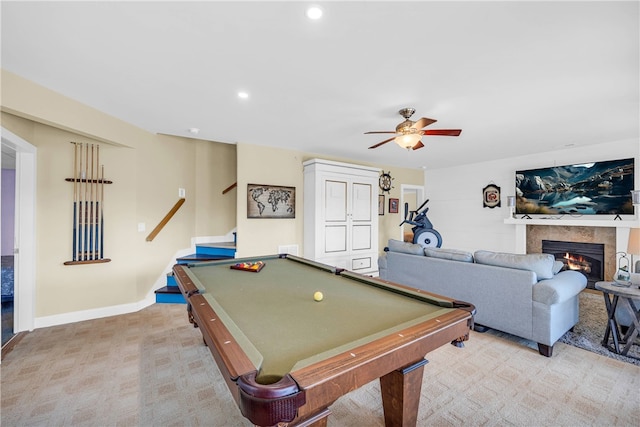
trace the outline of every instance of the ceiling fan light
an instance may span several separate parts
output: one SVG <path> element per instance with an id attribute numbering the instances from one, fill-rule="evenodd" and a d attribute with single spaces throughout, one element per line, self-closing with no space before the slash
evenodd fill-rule
<path id="1" fill-rule="evenodd" d="M 422 135 L 418 133 L 406 133 L 408 134 L 398 135 L 394 140 L 398 145 L 405 149 L 409 149 L 415 146 L 421 139 Z"/>

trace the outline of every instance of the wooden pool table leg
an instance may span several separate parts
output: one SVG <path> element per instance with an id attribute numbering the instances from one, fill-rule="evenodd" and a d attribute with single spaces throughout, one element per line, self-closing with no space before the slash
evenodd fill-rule
<path id="1" fill-rule="evenodd" d="M 392 426 L 415 427 L 417 423 L 417 418 L 424 367 L 429 361 L 423 358 L 422 360 L 401 369 L 393 371 L 380 378 L 385 424 L 387 426 Z"/>

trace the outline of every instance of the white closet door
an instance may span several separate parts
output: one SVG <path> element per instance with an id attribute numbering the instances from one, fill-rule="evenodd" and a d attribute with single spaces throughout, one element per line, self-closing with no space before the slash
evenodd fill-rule
<path id="1" fill-rule="evenodd" d="M 327 180 L 325 183 L 325 221 L 329 222 L 336 221 L 347 221 L 347 183 L 343 181 L 339 181 Z"/>
<path id="2" fill-rule="evenodd" d="M 354 183 L 352 186 L 352 211 L 353 215 L 352 217 L 353 221 L 371 221 L 372 203 L 372 185 L 359 183 Z"/>
<path id="3" fill-rule="evenodd" d="M 369 250 L 372 248 L 371 243 L 372 230 L 370 224 L 364 224 L 362 225 L 354 225 L 352 228 L 352 250 Z"/>

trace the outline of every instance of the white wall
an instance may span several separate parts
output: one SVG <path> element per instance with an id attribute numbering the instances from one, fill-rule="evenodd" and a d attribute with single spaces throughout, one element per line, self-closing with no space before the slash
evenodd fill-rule
<path id="1" fill-rule="evenodd" d="M 504 219 L 509 216 L 506 197 L 515 194 L 515 170 L 559 165 L 634 157 L 636 163 L 635 188 L 640 190 L 640 143 L 636 140 L 625 140 L 537 154 L 443 169 L 434 169 L 425 171 L 425 187 L 430 209 L 428 215 L 435 229 L 443 236 L 443 247 L 474 251 L 480 249 L 509 252 L 516 252 L 516 225 L 504 224 Z M 501 188 L 501 207 L 492 208 L 483 208 L 482 189 L 492 182 Z"/>

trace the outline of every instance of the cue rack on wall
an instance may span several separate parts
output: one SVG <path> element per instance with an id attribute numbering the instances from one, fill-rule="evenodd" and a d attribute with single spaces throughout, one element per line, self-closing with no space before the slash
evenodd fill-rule
<path id="1" fill-rule="evenodd" d="M 100 165 L 100 146 L 96 144 L 72 142 L 73 148 L 73 177 L 64 179 L 73 183 L 73 205 L 72 260 L 64 262 L 64 265 L 72 265 L 102 263 L 111 261 L 104 257 L 104 185 L 113 183 L 104 179 L 104 165 Z"/>

